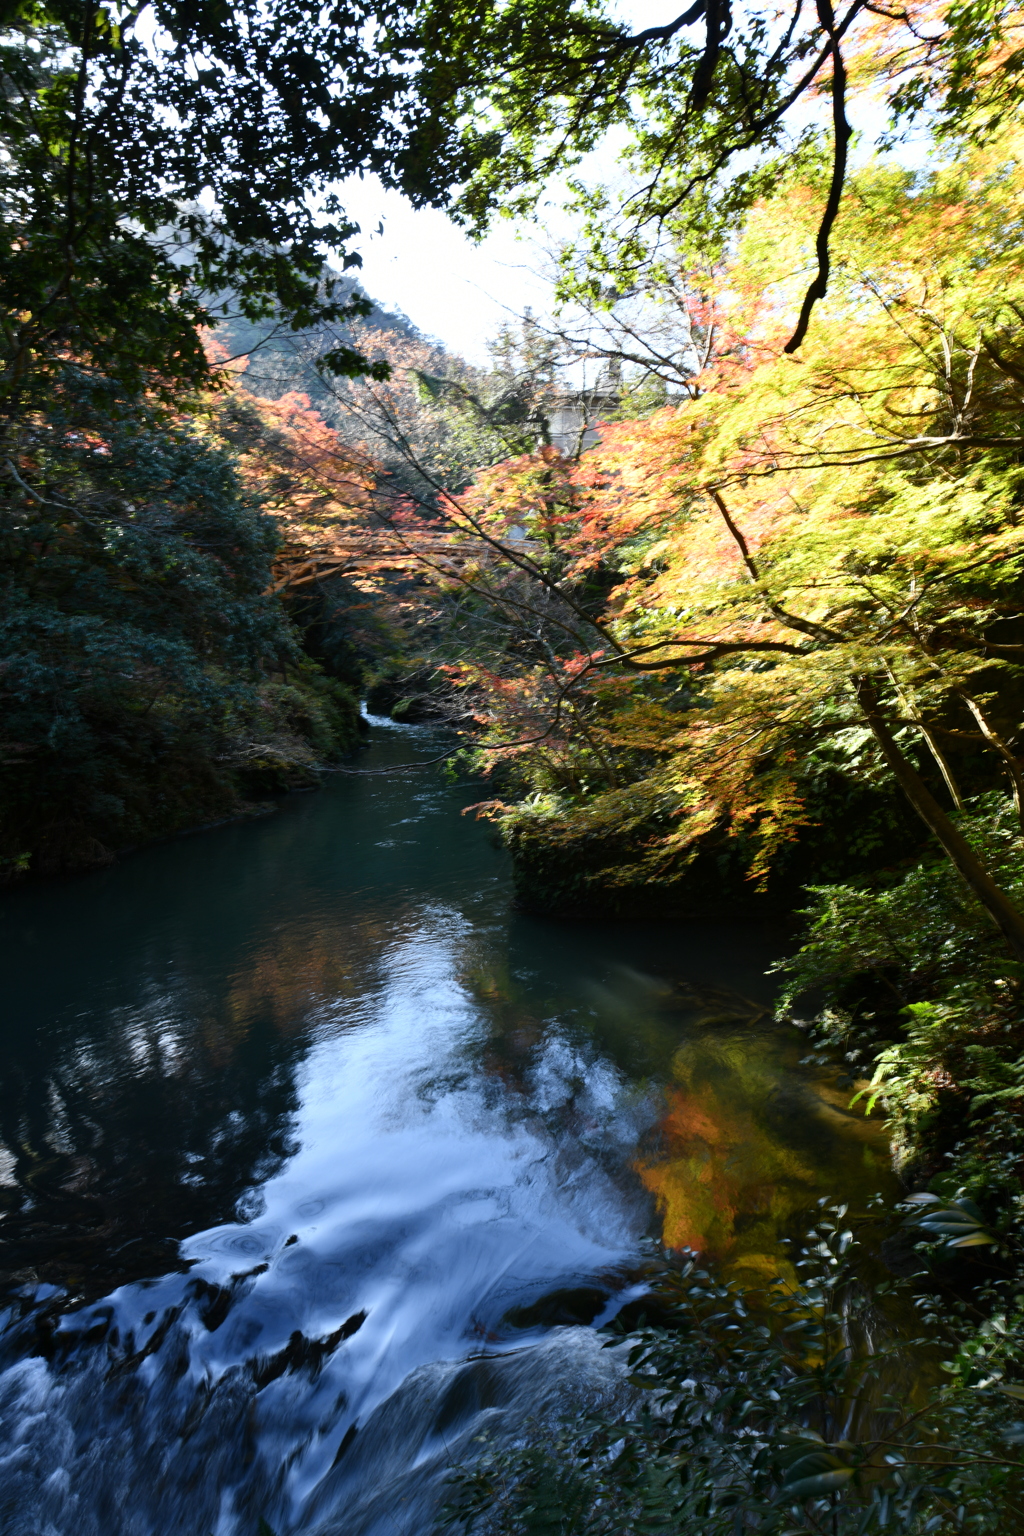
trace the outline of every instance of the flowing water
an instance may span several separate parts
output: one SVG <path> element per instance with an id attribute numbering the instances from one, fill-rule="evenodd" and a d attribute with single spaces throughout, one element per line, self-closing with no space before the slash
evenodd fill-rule
<path id="1" fill-rule="evenodd" d="M 512 1434 L 528 1420 L 608 1399 L 622 1370 L 600 1327 L 641 1292 L 646 1238 L 696 1246 L 733 1271 L 776 1272 L 784 1238 L 823 1194 L 859 1201 L 892 1185 L 880 1133 L 845 1108 L 850 1091 L 800 1065 L 802 1037 L 771 1022 L 766 967 L 783 946 L 779 934 L 735 923 L 554 923 L 512 913 L 508 861 L 465 808 L 481 791 L 427 772 L 337 779 L 321 794 L 291 797 L 274 816 L 162 845 L 87 876 L 8 892 L 0 903 L 4 957 L 0 1073 L 0 1301 L 0 1533 L 12 1536 L 250 1536 L 264 1518 L 279 1535 L 426 1536 L 446 1469 L 469 1454 L 479 1433 Z M 435 734 L 377 721 L 362 769 L 408 762 L 436 750 Z"/>

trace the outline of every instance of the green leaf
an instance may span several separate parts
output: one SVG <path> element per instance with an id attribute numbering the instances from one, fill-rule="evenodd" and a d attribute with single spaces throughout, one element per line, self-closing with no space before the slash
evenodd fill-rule
<path id="1" fill-rule="evenodd" d="M 783 1486 L 788 1487 L 790 1483 L 805 1480 L 810 1475 L 828 1472 L 845 1468 L 847 1463 L 827 1450 L 814 1450 L 799 1456 L 789 1464 L 784 1481 Z"/>
<path id="2" fill-rule="evenodd" d="M 847 1485 L 854 1476 L 854 1471 L 850 1468 L 838 1468 L 834 1470 L 802 1478 L 792 1483 L 785 1483 L 780 1492 L 787 1498 L 807 1499 L 835 1491 Z"/>

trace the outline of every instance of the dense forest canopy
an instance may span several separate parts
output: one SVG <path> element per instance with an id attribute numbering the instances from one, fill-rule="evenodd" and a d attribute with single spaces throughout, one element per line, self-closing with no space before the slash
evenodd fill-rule
<path id="1" fill-rule="evenodd" d="M 314 214 L 311 201 L 328 176 L 364 160 L 375 133 L 366 124 L 390 100 L 362 43 L 351 39 L 367 19 L 350 15 L 329 38 L 334 73 L 348 48 L 359 133 L 348 120 L 349 161 L 307 130 L 320 111 L 312 78 L 297 119 L 294 70 L 310 53 L 295 18 L 285 37 L 264 12 L 182 15 L 158 46 L 138 35 L 138 16 L 87 5 L 19 10 L 9 16 L 2 57 L 3 350 L 3 760 L 2 855 L 6 868 L 57 868 L 109 857 L 109 849 L 237 808 L 240 777 L 253 787 L 301 781 L 321 755 L 356 742 L 355 702 L 340 684 L 310 672 L 288 618 L 268 593 L 279 533 L 209 427 L 209 408 L 220 362 L 201 334 L 222 311 L 291 328 L 344 321 L 369 310 L 368 302 L 326 270 L 327 243 L 343 244 L 351 228 L 333 217 L 329 194 Z M 343 341 L 322 362 L 339 373 L 374 370 Z M 199 49 L 216 44 L 223 52 L 217 67 L 201 69 Z"/>
<path id="2" fill-rule="evenodd" d="M 568 175 L 583 229 L 564 254 L 562 292 L 598 298 L 630 289 L 669 250 L 683 244 L 706 252 L 710 238 L 727 241 L 738 219 L 798 162 L 815 169 L 819 217 L 806 284 L 787 346 L 799 347 L 814 304 L 828 289 L 830 232 L 839 210 L 852 143 L 847 98 L 858 94 L 880 141 L 891 141 L 922 120 L 939 139 L 983 136 L 1014 112 L 1020 89 L 1019 13 L 999 4 L 893 7 L 866 3 L 736 7 L 716 0 L 700 0 L 664 24 L 633 32 L 596 5 L 540 6 L 524 0 L 514 4 L 428 8 L 422 26 L 424 49 L 416 86 L 431 110 L 439 143 L 458 145 L 472 168 L 453 199 L 456 214 L 476 227 L 486 225 L 496 209 L 527 211 L 553 173 Z M 571 177 L 572 168 L 611 128 L 626 129 L 625 188 L 594 186 Z M 824 143 L 810 105 L 826 103 Z"/>
<path id="3" fill-rule="evenodd" d="M 8 5 L 3 116 L 10 215 L 32 243 L 12 246 L 4 275 L 13 313 L 33 314 L 15 330 L 15 362 L 66 315 L 98 305 L 81 337 L 101 346 L 115 267 L 161 315 L 164 334 L 118 338 L 139 365 L 191 378 L 203 367 L 186 325 L 227 289 L 249 318 L 272 313 L 298 328 L 346 313 L 323 276 L 328 249 L 357 264 L 337 183 L 353 172 L 373 172 L 418 203 L 438 203 L 479 229 L 496 214 L 531 207 L 553 173 L 567 173 L 611 128 L 628 129 L 626 192 L 573 184 L 585 231 L 566 254 L 565 291 L 620 290 L 634 282 L 668 240 L 727 238 L 737 219 L 795 163 L 822 164 L 814 281 L 804 296 L 798 331 L 828 284 L 828 236 L 838 211 L 849 152 L 848 91 L 880 97 L 882 138 L 922 118 L 939 137 L 985 136 L 1014 111 L 1019 89 L 1018 17 L 1012 8 L 985 0 L 950 7 L 889 8 L 856 0 L 835 12 L 830 0 L 773 9 L 698 2 L 668 23 L 634 33 L 594 3 L 334 6 L 239 3 L 158 4 L 119 11 L 94 2 L 37 4 Z M 806 103 L 831 99 L 825 150 Z M 332 359 L 341 372 L 359 367 L 344 347 Z"/>

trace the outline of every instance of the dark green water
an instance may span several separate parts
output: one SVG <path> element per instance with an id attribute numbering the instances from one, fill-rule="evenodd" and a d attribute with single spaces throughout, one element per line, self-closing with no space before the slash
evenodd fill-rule
<path id="1" fill-rule="evenodd" d="M 486 1423 L 505 1433 L 528 1415 L 605 1391 L 617 1368 L 594 1330 L 637 1292 L 642 1240 L 651 1233 L 698 1246 L 732 1268 L 775 1269 L 782 1238 L 823 1193 L 858 1202 L 891 1183 L 879 1134 L 844 1109 L 847 1094 L 799 1067 L 802 1038 L 770 1023 L 766 970 L 780 936 L 737 924 L 563 924 L 512 914 L 507 860 L 464 808 L 482 792 L 423 774 L 337 778 L 324 793 L 292 798 L 274 816 L 168 843 L 86 877 L 11 891 L 0 899 L 4 969 L 0 1103 L 0 1230 L 6 1304 L 0 1361 L 0 1532 L 28 1536 L 249 1536 L 263 1515 L 277 1532 L 426 1533 L 440 1477 Z M 437 747 L 427 730 L 378 726 L 360 768 L 404 763 Z"/>

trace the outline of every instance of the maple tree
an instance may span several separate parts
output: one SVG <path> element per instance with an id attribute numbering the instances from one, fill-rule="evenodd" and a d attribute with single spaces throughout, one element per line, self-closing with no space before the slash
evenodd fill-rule
<path id="1" fill-rule="evenodd" d="M 991 914 L 1015 954 L 1024 955 L 1024 921 L 954 821 L 965 795 L 1005 778 L 1019 809 L 1024 797 L 1017 750 L 1024 611 L 1019 596 L 1024 540 L 1019 514 L 1024 296 L 1016 272 L 1016 212 L 1020 175 L 1013 136 L 921 177 L 879 165 L 861 173 L 836 231 L 835 280 L 824 326 L 796 363 L 785 352 L 792 254 L 817 215 L 812 188 L 787 186 L 785 235 L 780 239 L 779 201 L 766 200 L 751 213 L 736 257 L 717 271 L 718 346 L 687 403 L 604 428 L 600 447 L 573 464 L 548 451 L 484 471 L 468 491 L 445 502 L 448 524 L 483 541 L 491 564 L 486 573 L 461 573 L 477 601 L 505 610 L 505 640 L 457 666 L 463 679 L 486 692 L 484 762 L 515 759 L 522 783 L 541 798 L 515 812 L 498 803 L 493 814 L 543 822 L 549 839 L 608 824 L 646 826 L 641 866 L 650 878 L 694 849 L 711 827 L 726 824 L 756 841 L 755 878 L 808 818 L 801 779 L 811 758 L 854 777 L 891 775 Z M 651 807 L 661 806 L 662 833 L 650 835 Z M 512 620 L 522 632 L 513 647 L 506 643 Z"/>

